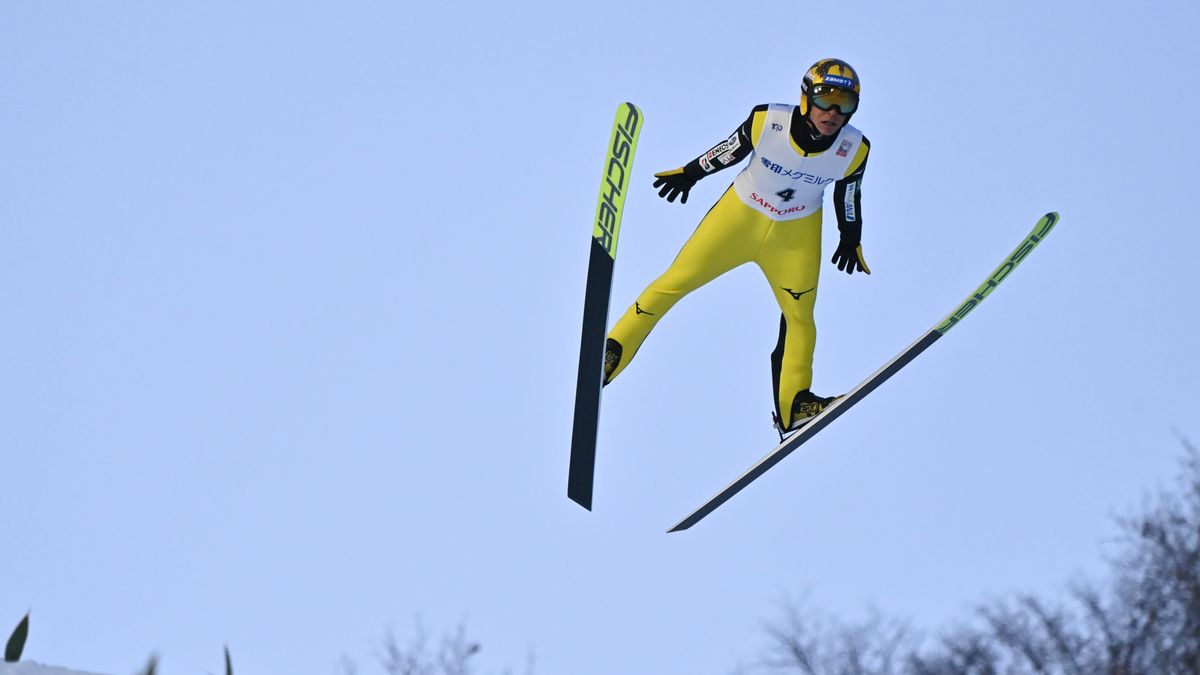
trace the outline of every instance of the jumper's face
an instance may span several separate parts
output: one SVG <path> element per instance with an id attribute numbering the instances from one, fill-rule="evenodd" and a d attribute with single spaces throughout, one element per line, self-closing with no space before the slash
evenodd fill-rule
<path id="1" fill-rule="evenodd" d="M 835 135 L 839 132 L 846 121 L 846 115 L 842 114 L 836 107 L 828 110 L 824 110 L 812 105 L 808 116 L 817 132 L 823 136 L 831 136 Z"/>

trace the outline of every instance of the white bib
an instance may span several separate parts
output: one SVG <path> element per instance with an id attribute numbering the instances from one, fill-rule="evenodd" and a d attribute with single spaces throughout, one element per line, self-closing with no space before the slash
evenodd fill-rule
<path id="1" fill-rule="evenodd" d="M 804 156 L 794 149 L 790 136 L 791 119 L 795 106 L 782 104 L 771 104 L 768 109 L 761 137 L 750 157 L 749 165 L 738 174 L 733 183 L 734 190 L 744 203 L 776 220 L 793 220 L 813 214 L 821 209 L 825 187 L 844 177 L 862 142 L 862 132 L 849 125 L 843 126 L 829 150 L 814 156 Z"/>

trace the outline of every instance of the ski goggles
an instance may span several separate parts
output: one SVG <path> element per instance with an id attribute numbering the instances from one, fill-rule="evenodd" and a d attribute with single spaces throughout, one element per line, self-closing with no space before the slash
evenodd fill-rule
<path id="1" fill-rule="evenodd" d="M 812 87 L 810 93 L 810 99 L 815 107 L 827 111 L 837 107 L 839 112 L 844 115 L 850 115 L 856 111 L 859 100 L 858 94 L 851 90 L 836 86 L 820 84 Z"/>

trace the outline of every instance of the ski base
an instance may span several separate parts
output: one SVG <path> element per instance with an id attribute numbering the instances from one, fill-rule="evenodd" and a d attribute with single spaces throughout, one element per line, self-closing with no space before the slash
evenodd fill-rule
<path id="1" fill-rule="evenodd" d="M 614 261 L 597 241 L 593 239 L 590 258 L 578 373 L 568 481 L 568 497 L 590 511 L 592 502 L 596 448 L 603 374 L 603 361 L 607 316 Z"/>
<path id="2" fill-rule="evenodd" d="M 627 101 L 618 107 L 611 133 L 593 228 L 587 276 L 568 481 L 568 497 L 590 511 L 592 506 L 595 458 L 603 374 L 604 346 L 619 229 L 633 161 L 643 121 L 641 110 Z"/>

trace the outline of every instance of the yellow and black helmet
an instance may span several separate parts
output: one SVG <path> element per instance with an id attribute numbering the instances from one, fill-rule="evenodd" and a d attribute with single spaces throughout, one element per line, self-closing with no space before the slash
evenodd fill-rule
<path id="1" fill-rule="evenodd" d="M 838 59 L 828 58 L 817 62 L 808 69 L 803 78 L 800 105 L 801 115 L 808 115 L 813 106 L 826 110 L 836 107 L 843 114 L 848 116 L 856 112 L 861 91 L 860 81 L 857 73 L 847 62 Z"/>

